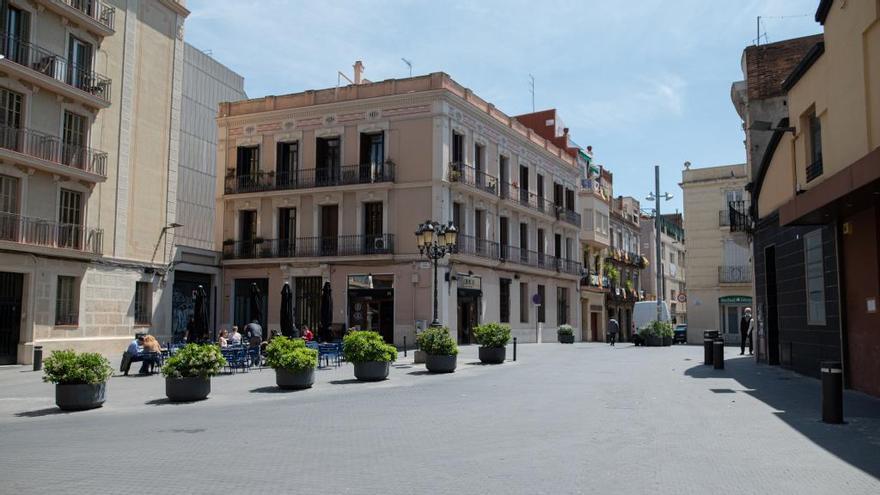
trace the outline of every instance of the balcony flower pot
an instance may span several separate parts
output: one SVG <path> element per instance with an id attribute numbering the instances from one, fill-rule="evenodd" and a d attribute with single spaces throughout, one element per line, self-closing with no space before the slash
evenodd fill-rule
<path id="1" fill-rule="evenodd" d="M 44 369 L 43 381 L 55 384 L 56 405 L 62 410 L 73 411 L 91 409 L 101 407 L 105 401 L 106 382 L 112 374 L 113 370 L 106 358 L 96 353 L 83 353 L 79 354 L 71 350 L 55 351 L 43 361 Z"/>
<path id="2" fill-rule="evenodd" d="M 217 374 L 227 363 L 221 352 L 219 347 L 213 344 L 187 344 L 171 357 L 166 360 L 161 370 L 166 379 L 166 397 L 173 402 L 189 402 L 203 400 L 207 398 L 211 390 L 211 377 Z"/>
<path id="3" fill-rule="evenodd" d="M 436 373 L 451 373 L 455 371 L 457 364 L 457 355 L 442 355 L 426 354 L 426 368 L 429 372 Z"/>
<path id="4" fill-rule="evenodd" d="M 390 362 L 384 361 L 365 361 L 354 363 L 354 374 L 356 379 L 362 381 L 381 381 L 387 379 L 390 369 Z"/>
<path id="5" fill-rule="evenodd" d="M 390 370 L 390 363 L 397 359 L 397 350 L 394 346 L 385 343 L 381 335 L 372 331 L 358 331 L 352 330 L 343 338 L 343 358 L 347 361 L 353 363 L 355 377 L 361 381 L 379 381 L 387 378 Z"/>
<path id="6" fill-rule="evenodd" d="M 485 364 L 502 364 L 506 358 L 506 347 L 490 347 L 482 346 L 478 349 L 478 353 L 480 361 Z"/>
<path id="7" fill-rule="evenodd" d="M 101 407 L 105 401 L 106 382 L 96 384 L 57 384 L 55 387 L 55 401 L 60 410 L 71 411 L 86 410 Z"/>
<path id="8" fill-rule="evenodd" d="M 270 341 L 266 348 L 266 363 L 275 370 L 277 386 L 282 389 L 296 390 L 310 388 L 314 383 L 314 373 L 318 363 L 318 351 L 307 348 L 305 343 L 302 339 L 277 336 Z"/>
<path id="9" fill-rule="evenodd" d="M 458 350 L 456 342 L 452 338 L 449 329 L 444 327 L 432 327 L 417 335 L 417 343 L 420 349 L 426 353 L 426 368 L 429 372 L 436 373 L 450 373 L 455 371 L 457 363 L 457 358 Z"/>

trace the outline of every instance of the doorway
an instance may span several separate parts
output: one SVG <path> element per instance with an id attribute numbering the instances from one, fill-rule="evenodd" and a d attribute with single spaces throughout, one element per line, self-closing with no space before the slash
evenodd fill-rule
<path id="1" fill-rule="evenodd" d="M 599 341 L 598 334 L 598 320 L 599 314 L 596 312 L 590 312 L 590 329 L 591 341 L 595 342 Z"/>
<path id="2" fill-rule="evenodd" d="M 336 256 L 338 248 L 338 205 L 321 205 L 321 251 L 320 256 Z"/>
<path id="3" fill-rule="evenodd" d="M 21 325 L 21 317 L 23 274 L 18 273 L 0 272 L 0 365 L 17 364 L 17 355 Z"/>
<path id="4" fill-rule="evenodd" d="M 777 294 L 776 263 L 775 246 L 765 247 L 765 269 L 766 291 L 766 320 L 765 324 L 767 331 L 767 362 L 771 365 L 779 365 L 779 350 Z"/>
<path id="5" fill-rule="evenodd" d="M 463 345 L 473 343 L 473 328 L 479 324 L 479 310 L 481 291 L 470 290 L 466 289 L 458 289 L 458 344 Z"/>

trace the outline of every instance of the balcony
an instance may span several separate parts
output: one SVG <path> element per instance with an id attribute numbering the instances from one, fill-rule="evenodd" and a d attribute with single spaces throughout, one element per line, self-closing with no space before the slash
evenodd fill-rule
<path id="1" fill-rule="evenodd" d="M 498 194 L 498 179 L 495 177 L 483 171 L 479 171 L 473 167 L 460 162 L 454 162 L 450 164 L 448 179 L 451 182 L 457 182 L 488 193 L 497 196 Z"/>
<path id="2" fill-rule="evenodd" d="M 500 248 L 500 260 L 512 263 L 527 266 L 573 275 L 581 275 L 582 268 L 581 263 L 556 257 L 548 254 L 529 250 L 518 247 L 501 245 Z"/>
<path id="3" fill-rule="evenodd" d="M 718 279 L 719 283 L 728 284 L 747 284 L 752 282 L 752 270 L 751 265 L 727 265 L 727 266 L 718 266 Z"/>
<path id="4" fill-rule="evenodd" d="M 259 172 L 235 176 L 227 176 L 225 180 L 225 194 L 235 194 L 261 192 L 280 190 L 293 190 L 363 184 L 386 183 L 394 182 L 395 177 L 393 164 L 387 163 L 378 165 L 369 164 L 345 166 L 332 169 L 311 169 L 297 170 L 293 174 L 269 172 Z"/>
<path id="5" fill-rule="evenodd" d="M 753 230 L 753 223 L 749 212 L 749 208 L 744 200 L 729 202 L 728 207 L 730 232 L 742 232 L 751 233 Z"/>
<path id="6" fill-rule="evenodd" d="M 289 239 L 257 239 L 245 241 L 224 242 L 223 251 L 223 258 L 227 260 L 246 259 L 289 258 L 331 257 L 342 256 L 364 256 L 392 254 L 394 249 L 394 234 L 382 234 L 380 235 L 351 235 L 331 237 L 312 237 Z"/>
<path id="7" fill-rule="evenodd" d="M 561 206 L 557 206 L 556 218 L 557 219 L 575 226 L 579 228 L 581 227 L 581 215 L 575 211 L 569 210 Z"/>
<path id="8" fill-rule="evenodd" d="M 823 164 L 821 157 L 806 167 L 806 180 L 808 183 L 822 175 L 823 171 Z"/>
<path id="9" fill-rule="evenodd" d="M 518 205 L 536 212 L 542 213 L 555 218 L 556 212 L 556 205 L 545 198 L 520 187 L 515 183 L 502 183 L 500 198 L 509 200 Z"/>
<path id="10" fill-rule="evenodd" d="M 16 161 L 50 173 L 62 174 L 76 178 L 93 182 L 102 182 L 106 179 L 107 153 L 83 146 L 78 146 L 66 143 L 57 137 L 25 128 L 17 128 L 0 125 L 0 156 L 8 157 L 11 161 Z"/>
<path id="11" fill-rule="evenodd" d="M 46 8 L 79 24 L 89 31 L 102 37 L 112 35 L 115 31 L 115 17 L 116 9 L 104 0 L 39 0 Z"/>
<path id="12" fill-rule="evenodd" d="M 499 257 L 499 246 L 497 242 L 487 240 L 468 235 L 459 234 L 457 237 L 456 254 L 462 254 L 480 257 L 497 260 Z"/>
<path id="13" fill-rule="evenodd" d="M 105 108 L 110 105 L 111 87 L 111 80 L 85 67 L 79 67 L 69 62 L 63 57 L 38 46 L 10 36 L 5 33 L 0 33 L 0 51 L 4 57 L 0 62 L 0 67 L 16 76 L 54 92 L 67 96 L 76 101 L 95 108 Z"/>
<path id="14" fill-rule="evenodd" d="M 609 287 L 609 281 L 608 277 L 601 277 L 596 273 L 591 273 L 581 277 L 580 282 L 580 286 L 594 289 L 605 290 Z"/>
<path id="15" fill-rule="evenodd" d="M 102 253 L 103 233 L 102 229 L 87 228 L 81 225 L 58 223 L 38 218 L 26 217 L 11 213 L 0 212 L 0 241 L 4 241 L 27 245 L 81 252 L 87 254 L 99 255 Z"/>

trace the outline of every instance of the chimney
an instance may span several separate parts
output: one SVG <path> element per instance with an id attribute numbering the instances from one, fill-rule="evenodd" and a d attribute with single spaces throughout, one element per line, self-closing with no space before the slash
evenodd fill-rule
<path id="1" fill-rule="evenodd" d="M 563 135 L 567 137 L 569 133 L 569 128 L 567 127 L 566 126 L 563 130 Z"/>
<path id="2" fill-rule="evenodd" d="M 354 84 L 359 86 L 362 82 L 362 74 L 364 70 L 364 66 L 360 60 L 357 60 L 353 66 L 354 70 Z"/>

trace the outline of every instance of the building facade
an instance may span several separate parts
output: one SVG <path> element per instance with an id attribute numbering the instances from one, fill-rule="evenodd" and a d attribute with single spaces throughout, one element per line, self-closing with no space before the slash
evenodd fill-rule
<path id="1" fill-rule="evenodd" d="M 612 285 L 605 270 L 605 260 L 610 257 L 609 249 L 611 245 L 610 204 L 613 194 L 613 175 L 602 167 L 593 167 L 591 162 L 586 164 L 588 177 L 582 180 L 582 186 L 579 190 L 582 224 L 580 238 L 583 255 L 584 274 L 581 280 L 581 307 L 582 333 L 586 341 L 605 341 L 608 316 L 606 309 L 606 300 Z"/>
<path id="2" fill-rule="evenodd" d="M 822 0 L 816 13 L 816 21 L 824 26 L 822 38 L 815 41 L 780 85 L 787 101 L 787 115 L 771 124 L 769 142 L 752 185 L 753 207 L 743 220 L 742 230 L 754 230 L 754 248 L 761 359 L 818 377 L 821 360 L 841 360 L 846 385 L 880 397 L 880 373 L 877 299 L 880 292 L 880 266 L 878 262 L 878 197 L 880 190 L 880 111 L 880 7 L 874 2 L 837 2 Z"/>
<path id="3" fill-rule="evenodd" d="M 207 54 L 186 43 L 184 49 L 177 198 L 177 223 L 181 225 L 173 230 L 173 261 L 168 277 L 172 290 L 168 303 L 171 307 L 170 337 L 175 341 L 183 339 L 189 321 L 193 314 L 193 291 L 202 285 L 208 295 L 210 328 L 216 329 L 217 301 L 221 279 L 220 246 L 214 244 L 214 233 L 216 190 L 217 129 L 216 118 L 220 102 L 240 100 L 246 98 L 243 78 Z"/>
<path id="4" fill-rule="evenodd" d="M 34 344 L 43 346 L 47 351 L 69 347 L 111 354 L 122 351 L 136 328 L 167 328 L 171 316 L 161 302 L 171 249 L 166 227 L 176 221 L 176 184 L 184 20 L 189 13 L 180 1 L 162 0 L 151 2 L 94 2 L 2 0 L 0 16 L 4 24 L 0 82 L 2 111 L 0 155 L 0 338 L 0 362 L 30 363 Z"/>
<path id="5" fill-rule="evenodd" d="M 641 235 L 642 251 L 648 260 L 647 267 L 642 274 L 642 286 L 647 299 L 657 300 L 658 295 L 669 304 L 670 314 L 675 324 L 687 324 L 686 309 L 685 255 L 686 251 L 682 214 L 662 214 L 659 219 L 661 231 L 661 259 L 658 264 L 656 257 L 656 237 L 655 222 L 653 217 L 643 216 L 641 224 Z M 662 285 L 658 290 L 657 283 L 657 272 L 659 268 L 662 279 Z"/>
<path id="6" fill-rule="evenodd" d="M 517 118 L 509 117 L 442 73 L 375 83 L 363 82 L 356 63 L 355 85 L 221 104 L 219 121 L 217 218 L 215 241 L 223 246 L 223 283 L 220 299 L 222 325 L 244 324 L 258 311 L 270 329 L 279 328 L 280 292 L 285 282 L 293 288 L 296 324 L 318 328 L 322 312 L 330 314 L 336 336 L 347 328 L 373 329 L 397 345 L 414 341 L 416 328 L 426 326 L 433 317 L 432 266 L 418 252 L 414 230 L 426 220 L 455 224 L 459 231 L 457 253 L 440 261 L 438 277 L 439 318 L 464 343 L 472 342 L 472 326 L 489 320 L 509 323 L 521 342 L 554 339 L 557 326 L 566 322 L 580 329 L 577 292 L 581 271 L 578 235 L 580 223 L 576 190 L 580 177 L 575 158 Z M 251 290 L 263 293 L 263 308 L 250 307 Z M 332 296 L 320 297 L 326 286 Z"/>
<path id="7" fill-rule="evenodd" d="M 749 208 L 745 187 L 748 181 L 745 164 L 738 164 L 694 169 L 687 167 L 683 172 L 681 185 L 684 199 L 684 230 L 687 234 L 687 253 L 685 260 L 687 299 L 688 343 L 702 344 L 704 330 L 718 330 L 728 343 L 740 343 L 739 321 L 745 309 L 752 306 L 752 265 L 748 234 L 730 228 L 731 208 Z"/>
<path id="8" fill-rule="evenodd" d="M 603 271 L 609 282 L 609 289 L 606 296 L 606 304 L 607 318 L 615 318 L 619 323 L 621 331 L 619 336 L 620 340 L 631 340 L 636 330 L 632 317 L 634 303 L 646 298 L 642 289 L 641 272 L 647 265 L 647 259 L 640 253 L 641 213 L 638 200 L 632 197 L 619 196 L 610 200 L 609 217 L 609 250 L 603 266 Z"/>

